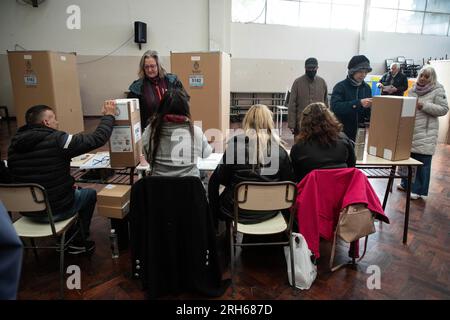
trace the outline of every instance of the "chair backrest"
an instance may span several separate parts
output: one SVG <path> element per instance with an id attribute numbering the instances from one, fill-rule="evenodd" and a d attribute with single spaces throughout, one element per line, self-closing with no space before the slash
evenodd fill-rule
<path id="1" fill-rule="evenodd" d="M 13 212 L 36 212 L 43 211 L 47 215 L 48 205 L 48 200 L 47 195 L 45 189 L 41 186 L 37 184 L 0 184 L 0 199 L 4 204 L 8 211 Z"/>
<path id="2" fill-rule="evenodd" d="M 129 213 L 131 245 L 131 261 L 134 275 L 142 280 L 143 287 L 148 290 L 149 297 L 154 298 L 163 295 L 195 290 L 205 294 L 222 294 L 221 283 L 221 274 L 216 247 L 216 236 L 204 186 L 198 177 L 183 177 L 149 176 L 138 181 L 132 186 Z M 205 265 L 205 252 L 207 261 Z"/>
<path id="3" fill-rule="evenodd" d="M 287 209 L 291 207 L 294 203 L 296 198 L 296 186 L 293 182 L 287 181 L 283 181 L 279 182 L 242 182 L 235 186 L 235 204 L 240 209 L 256 211 L 271 211 Z"/>

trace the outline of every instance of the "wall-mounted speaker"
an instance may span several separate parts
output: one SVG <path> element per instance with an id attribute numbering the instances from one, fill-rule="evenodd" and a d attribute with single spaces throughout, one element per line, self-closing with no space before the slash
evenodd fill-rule
<path id="1" fill-rule="evenodd" d="M 141 44 L 143 43 L 147 43 L 147 24 L 143 22 L 137 21 L 135 21 L 134 24 L 134 41 L 139 44 L 139 49 L 141 49 Z"/>

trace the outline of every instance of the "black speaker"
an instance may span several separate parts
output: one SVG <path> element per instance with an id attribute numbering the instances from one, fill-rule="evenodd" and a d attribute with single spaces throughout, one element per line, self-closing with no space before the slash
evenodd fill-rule
<path id="1" fill-rule="evenodd" d="M 147 43 L 147 27 L 146 23 L 138 21 L 135 21 L 134 24 L 134 41 L 139 44 L 139 48 L 141 49 L 141 44 L 143 43 Z"/>

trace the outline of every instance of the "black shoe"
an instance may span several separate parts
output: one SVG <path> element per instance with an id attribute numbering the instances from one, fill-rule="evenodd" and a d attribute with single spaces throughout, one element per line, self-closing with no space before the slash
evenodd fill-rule
<path id="1" fill-rule="evenodd" d="M 87 253 L 92 253 L 95 249 L 95 242 L 90 240 L 86 240 L 85 243 L 83 241 L 79 240 L 75 240 L 69 245 L 68 249 L 68 253 L 76 255 L 77 254 Z"/>

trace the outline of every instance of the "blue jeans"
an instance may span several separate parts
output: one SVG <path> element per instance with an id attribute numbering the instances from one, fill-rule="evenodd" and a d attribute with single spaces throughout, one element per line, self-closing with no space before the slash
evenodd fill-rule
<path id="1" fill-rule="evenodd" d="M 89 230 L 91 221 L 95 207 L 97 198 L 96 197 L 96 190 L 87 188 L 85 189 L 76 189 L 74 195 L 74 202 L 71 208 L 64 212 L 58 212 L 53 215 L 54 222 L 61 221 L 69 218 L 73 216 L 78 212 L 79 214 L 79 218 L 83 226 L 86 239 L 89 235 Z M 49 223 L 47 215 L 40 214 L 39 216 L 33 215 L 28 215 L 36 221 Z M 69 230 L 66 238 L 70 237 L 74 230 Z M 81 239 L 81 234 L 78 234 L 78 239 Z"/>
<path id="2" fill-rule="evenodd" d="M 417 169 L 416 176 L 415 180 L 412 185 L 411 192 L 422 196 L 426 196 L 428 195 L 430 179 L 431 169 L 432 155 L 426 155 L 414 153 L 411 153 L 411 157 L 423 163 L 423 166 L 418 166 Z M 407 184 L 407 179 L 403 178 L 401 184 L 406 190 Z"/>

